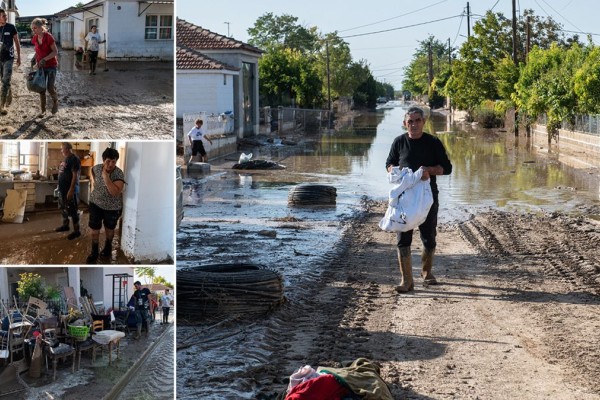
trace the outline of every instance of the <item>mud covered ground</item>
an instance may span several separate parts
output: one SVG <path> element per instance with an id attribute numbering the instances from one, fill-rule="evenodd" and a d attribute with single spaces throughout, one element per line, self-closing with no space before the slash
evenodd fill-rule
<path id="1" fill-rule="evenodd" d="M 92 363 L 90 352 L 82 353 L 80 369 L 71 372 L 71 358 L 58 364 L 56 381 L 52 381 L 52 366 L 47 373 L 43 365 L 41 378 L 30 378 L 25 371 L 20 375 L 27 386 L 22 390 L 0 397 L 4 399 L 80 399 L 93 399 L 132 398 L 129 387 L 130 382 L 136 382 L 138 389 L 137 395 L 144 393 L 152 393 L 151 397 L 136 397 L 139 398 L 172 399 L 174 394 L 174 379 L 171 368 L 173 357 L 173 324 L 163 325 L 156 321 L 152 326 L 152 332 L 150 338 L 145 338 L 143 333 L 141 340 L 134 340 L 131 333 L 121 340 L 119 358 L 116 360 L 116 349 L 112 358 L 112 365 L 108 365 L 108 352 L 105 347 L 102 356 L 99 348 L 96 354 L 96 361 Z M 158 364 L 146 365 L 151 360 L 159 361 L 166 368 L 159 368 Z M 117 397 L 120 389 L 123 396 Z M 13 385 L 16 390 L 19 385 Z M 157 319 L 161 318 L 159 313 Z"/>
<path id="2" fill-rule="evenodd" d="M 600 222 L 592 217 L 600 212 L 598 206 L 580 207 L 576 214 L 507 212 L 495 210 L 481 211 L 458 222 L 440 223 L 434 271 L 441 285 L 425 287 L 417 276 L 414 293 L 400 295 L 393 290 L 399 279 L 393 235 L 380 230 L 377 225 L 385 210 L 384 204 L 365 200 L 363 210 L 345 226 L 342 238 L 332 251 L 323 254 L 315 267 L 286 289 L 287 304 L 265 318 L 214 320 L 199 326 L 179 326 L 177 334 L 178 398 L 233 399 L 273 399 L 286 388 L 288 376 L 302 366 L 340 366 L 359 357 L 366 357 L 381 365 L 381 374 L 396 399 L 492 399 L 509 398 L 600 399 L 600 335 Z M 419 275 L 420 242 L 413 242 L 413 267 L 415 275 Z"/>
<path id="3" fill-rule="evenodd" d="M 151 139 L 172 139 L 174 126 L 173 62 L 109 62 L 105 64 L 103 60 L 99 60 L 95 76 L 88 75 L 88 64 L 77 65 L 72 50 L 59 50 L 59 68 L 56 80 L 57 90 L 59 97 L 59 109 L 56 115 L 50 114 L 51 100 L 48 95 L 48 111 L 43 119 L 35 117 L 39 114 L 39 95 L 27 90 L 25 81 L 29 68 L 29 61 L 33 55 L 33 46 L 24 46 L 22 50 L 22 65 L 18 67 L 14 65 L 12 80 L 13 100 L 8 109 L 8 115 L 0 116 L 0 139 Z"/>

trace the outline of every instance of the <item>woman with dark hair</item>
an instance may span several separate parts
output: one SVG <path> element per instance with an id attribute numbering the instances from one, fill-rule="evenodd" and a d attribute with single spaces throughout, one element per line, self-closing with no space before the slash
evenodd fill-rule
<path id="1" fill-rule="evenodd" d="M 58 110 L 58 95 L 56 91 L 55 82 L 58 63 L 57 57 L 58 51 L 54 38 L 46 29 L 47 20 L 43 18 L 36 18 L 31 22 L 31 27 L 33 34 L 32 42 L 35 47 L 35 57 L 31 64 L 36 64 L 38 69 L 43 69 L 46 79 L 46 89 L 53 101 L 51 112 L 55 115 Z M 43 117 L 46 111 L 46 91 L 40 94 L 40 102 L 41 112 L 37 117 Z"/>
<path id="2" fill-rule="evenodd" d="M 88 225 L 91 231 L 92 243 L 92 250 L 86 261 L 89 265 L 97 262 L 99 255 L 106 258 L 110 258 L 112 251 L 112 243 L 114 236 L 114 232 L 123 207 L 122 194 L 125 184 L 123 171 L 116 165 L 119 155 L 118 150 L 111 148 L 107 148 L 102 155 L 103 163 L 93 167 L 91 179 L 93 187 L 90 195 L 89 210 L 90 213 Z M 104 224 L 105 234 L 105 245 L 101 253 L 99 251 L 99 242 L 100 230 Z"/>

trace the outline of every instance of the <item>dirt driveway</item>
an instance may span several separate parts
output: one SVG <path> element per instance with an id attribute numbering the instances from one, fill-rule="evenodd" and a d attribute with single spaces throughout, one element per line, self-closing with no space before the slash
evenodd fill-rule
<path id="1" fill-rule="evenodd" d="M 35 118 L 39 112 L 39 95 L 26 89 L 25 80 L 26 74 L 29 70 L 29 61 L 33 55 L 33 47 L 22 47 L 22 65 L 14 69 L 12 79 L 13 101 L 6 116 L 0 116 L 0 139 L 151 139 L 172 139 L 174 122 L 173 69 L 173 62 L 110 62 L 105 65 L 104 60 L 99 60 L 96 75 L 88 75 L 87 64 L 77 67 L 73 50 L 60 50 L 59 61 L 60 68 L 57 74 L 57 90 L 59 97 L 59 112 L 54 116 L 48 112 L 44 118 Z"/>
<path id="2" fill-rule="evenodd" d="M 319 274 L 311 273 L 303 287 L 286 287 L 289 302 L 269 317 L 244 323 L 223 321 L 214 325 L 178 329 L 178 388 L 183 398 L 200 394 L 207 398 L 244 398 L 273 399 L 285 389 L 289 375 L 301 366 L 340 366 L 359 357 L 366 357 L 380 364 L 382 377 L 389 386 L 395 399 L 600 399 L 600 335 L 600 252 L 600 222 L 584 215 L 599 215 L 598 206 L 580 210 L 582 217 L 553 214 L 539 215 L 488 210 L 461 222 L 440 224 L 434 272 L 442 285 L 425 287 L 417 277 L 414 293 L 400 295 L 393 290 L 399 279 L 393 235 L 380 230 L 377 225 L 384 212 L 384 204 L 366 201 L 363 215 L 352 221 L 335 251 L 324 255 Z M 212 368 L 229 367 L 227 376 L 212 375 L 193 361 L 203 354 L 213 354 Z M 413 243 L 413 268 L 418 276 L 420 243 Z M 229 346 L 240 350 L 232 358 L 221 357 Z"/>

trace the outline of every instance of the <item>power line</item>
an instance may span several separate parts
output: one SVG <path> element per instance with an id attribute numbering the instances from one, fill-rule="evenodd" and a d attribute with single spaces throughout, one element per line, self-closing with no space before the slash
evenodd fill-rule
<path id="1" fill-rule="evenodd" d="M 566 21 L 571 25 L 577 29 L 580 30 L 582 29 L 580 28 L 571 22 L 555 9 L 547 2 L 544 0 L 542 0 L 543 2 L 555 12 L 562 18 Z M 536 2 L 537 4 L 537 1 Z"/>
<path id="2" fill-rule="evenodd" d="M 338 37 L 344 39 L 348 38 L 364 36 L 375 34 L 388 32 L 398 30 L 414 27 L 433 23 L 442 21 L 454 18 L 460 17 L 462 15 L 454 15 L 456 16 L 452 16 L 435 20 L 428 21 L 416 24 L 409 25 L 400 27 L 377 31 L 359 34 L 344 36 L 343 36 Z"/>
<path id="3" fill-rule="evenodd" d="M 364 25 L 363 25 L 356 27 L 338 31 L 339 32 L 344 32 L 361 28 L 378 24 L 384 22 L 385 22 L 405 16 L 416 13 L 418 12 L 437 5 L 445 2 L 448 0 L 443 0 L 428 6 L 403 14 L 383 20 L 378 21 Z"/>

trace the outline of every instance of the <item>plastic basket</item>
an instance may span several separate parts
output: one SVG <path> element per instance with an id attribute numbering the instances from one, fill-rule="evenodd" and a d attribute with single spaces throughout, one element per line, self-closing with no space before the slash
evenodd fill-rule
<path id="1" fill-rule="evenodd" d="M 89 329 L 91 329 L 87 326 L 77 326 L 69 325 L 68 328 L 69 333 L 75 340 L 80 341 L 85 341 L 89 335 Z"/>

